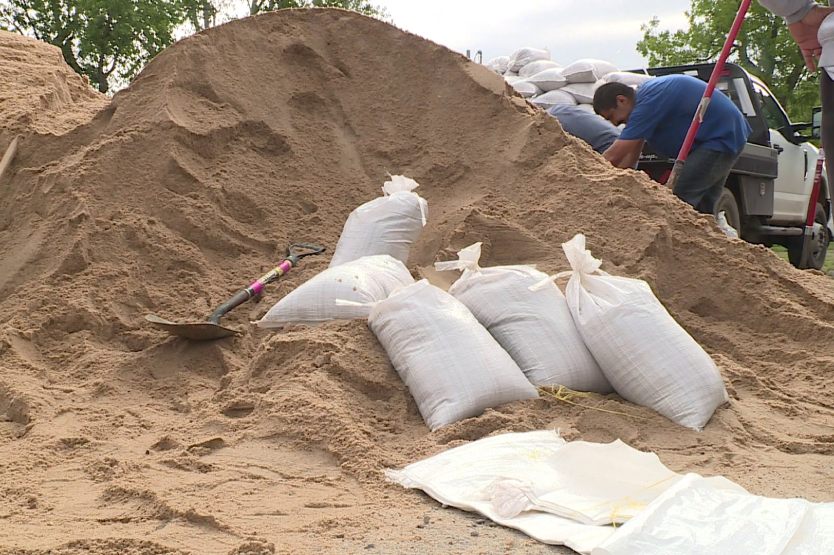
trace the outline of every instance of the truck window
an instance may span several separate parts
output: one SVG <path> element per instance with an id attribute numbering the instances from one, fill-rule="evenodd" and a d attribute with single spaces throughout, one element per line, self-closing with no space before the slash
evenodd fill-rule
<path id="1" fill-rule="evenodd" d="M 759 97 L 764 115 L 769 127 L 778 131 L 784 134 L 788 129 L 790 124 L 786 116 L 774 99 L 766 90 L 756 86 L 755 89 Z"/>

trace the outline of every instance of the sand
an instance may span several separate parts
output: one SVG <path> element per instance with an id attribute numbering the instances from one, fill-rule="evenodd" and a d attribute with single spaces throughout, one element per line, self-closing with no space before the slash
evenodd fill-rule
<path id="1" fill-rule="evenodd" d="M 554 549 L 385 482 L 382 473 L 471 440 L 502 432 L 558 428 L 566 438 L 605 442 L 618 438 L 640 449 L 655 451 L 672 470 L 725 475 L 757 494 L 834 501 L 830 454 L 834 453 L 834 281 L 818 272 L 796 270 L 765 248 L 726 238 L 711 219 L 698 214 L 640 173 L 613 169 L 585 144 L 566 135 L 555 120 L 512 93 L 501 77 L 449 50 L 379 21 L 339 10 L 284 10 L 226 24 L 183 40 L 163 52 L 111 101 L 93 92 L 62 63 L 57 49 L 0 32 L 1 65 L 27 78 L 2 88 L 1 151 L 17 133 L 22 137 L 17 158 L 0 185 L 0 552 L 80 554 L 451 553 L 553 553 Z M 454 276 L 433 273 L 431 265 L 475 241 L 484 241 L 482 265 L 529 263 L 551 273 L 568 267 L 559 245 L 581 231 L 609 273 L 645 279 L 673 315 L 720 365 L 731 399 L 699 434 L 612 395 L 575 406 L 547 398 L 514 403 L 431 433 L 373 335 L 362 320 L 268 331 L 248 326 L 282 296 L 327 267 L 329 255 L 307 259 L 281 282 L 268 287 L 262 303 L 240 306 L 225 323 L 244 331 L 242 337 L 200 344 L 173 338 L 144 324 L 146 313 L 195 322 L 283 257 L 287 244 L 302 240 L 334 248 L 346 217 L 358 205 L 378 196 L 388 172 L 412 176 L 429 204 L 429 221 L 407 264 L 413 275 L 446 287 Z"/>

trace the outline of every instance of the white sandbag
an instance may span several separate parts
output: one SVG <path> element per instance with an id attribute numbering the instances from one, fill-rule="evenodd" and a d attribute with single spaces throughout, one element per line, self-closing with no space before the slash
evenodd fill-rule
<path id="1" fill-rule="evenodd" d="M 369 317 L 368 324 L 388 354 L 392 364 L 409 389 L 428 427 L 433 430 L 482 413 L 487 409 L 518 400 L 538 397 L 537 392 L 508 354 L 460 301 L 424 279 L 393 294 L 375 305 Z"/>
<path id="2" fill-rule="evenodd" d="M 503 74 L 506 77 L 504 78 L 511 77 L 518 77 L 518 73 L 516 72 L 512 72 L 508 71 Z"/>
<path id="3" fill-rule="evenodd" d="M 564 386 L 575 391 L 588 391 L 604 394 L 611 393 L 613 389 L 585 345 L 574 323 L 564 295 L 554 283 L 531 292 L 530 287 L 546 279 L 547 275 L 528 266 L 502 266 L 482 268 L 478 265 L 481 253 L 481 243 L 476 243 L 458 252 L 459 261 L 435 263 L 436 270 L 462 270 L 464 274 L 449 288 L 449 293 L 464 304 L 478 320 L 510 355 L 531 383 L 538 386 Z"/>
<path id="4" fill-rule="evenodd" d="M 561 88 L 560 90 L 572 94 L 579 104 L 592 104 L 595 91 L 595 83 L 571 83 Z"/>
<path id="5" fill-rule="evenodd" d="M 538 95 L 542 93 L 541 89 L 535 85 L 526 81 L 525 79 L 520 81 L 516 81 L 510 84 L 521 96 L 525 98 L 529 98 Z"/>
<path id="6" fill-rule="evenodd" d="M 513 84 L 517 82 L 522 81 L 525 79 L 523 78 L 518 76 L 504 75 L 504 78 L 507 83 L 512 85 Z"/>
<path id="7" fill-rule="evenodd" d="M 263 328 L 275 328 L 290 323 L 313 325 L 336 319 L 367 318 L 373 308 L 367 304 L 386 299 L 394 290 L 414 283 L 414 279 L 402 262 L 388 255 L 376 255 L 365 257 L 327 269 L 298 287 L 279 301 L 255 324 Z M 336 304 L 336 300 L 348 300 L 359 305 L 350 305 Z"/>
<path id="8" fill-rule="evenodd" d="M 527 78 L 535 75 L 543 71 L 551 69 L 562 69 L 562 66 L 548 59 L 546 60 L 537 60 L 529 63 L 520 68 L 518 71 L 519 76 Z"/>
<path id="9" fill-rule="evenodd" d="M 361 205 L 350 214 L 342 232 L 329 266 L 334 267 L 367 256 L 386 254 L 390 255 L 406 264 L 411 246 L 417 239 L 426 222 L 427 214 L 427 202 L 412 190 L 420 185 L 415 181 L 397 174 L 383 185 L 383 196 Z"/>
<path id="10" fill-rule="evenodd" d="M 489 69 L 500 74 L 504 74 L 507 70 L 509 66 L 509 56 L 500 56 L 490 60 L 484 65 Z"/>
<path id="11" fill-rule="evenodd" d="M 834 503 L 812 504 L 802 499 L 779 499 L 759 497 L 746 493 L 716 488 L 697 474 L 690 474 L 655 499 L 641 512 L 592 550 L 592 555 L 659 555 L 746 554 L 767 555 L 805 555 L 834 553 L 834 530 L 831 519 L 834 515 Z"/>
<path id="12" fill-rule="evenodd" d="M 609 73 L 601 77 L 596 83 L 595 88 L 599 88 L 603 84 L 615 82 L 624 84 L 632 87 L 636 87 L 648 80 L 655 78 L 652 76 L 640 73 L 624 72 L 618 72 Z"/>
<path id="13" fill-rule="evenodd" d="M 551 69 L 546 69 L 527 78 L 527 82 L 531 83 L 535 85 L 545 92 L 553 91 L 567 85 L 567 81 L 564 77 L 560 68 L 553 68 Z"/>
<path id="14" fill-rule="evenodd" d="M 527 47 L 516 49 L 509 57 L 509 71 L 518 72 L 521 68 L 530 63 L 539 60 L 550 60 L 551 58 L 549 50 L 545 49 L 544 50 Z"/>
<path id="15" fill-rule="evenodd" d="M 594 59 L 580 59 L 568 65 L 564 70 L 564 74 L 569 83 L 594 83 L 609 73 L 619 71 L 617 67 L 610 63 L 605 61 Z"/>
<path id="16" fill-rule="evenodd" d="M 624 398 L 639 405 L 651 408 L 676 423 L 700 431 L 708 422 L 716 408 L 728 401 L 728 396 L 718 369 L 712 359 L 672 317 L 655 296 L 646 281 L 612 276 L 599 270 L 601 263 L 585 247 L 585 237 L 581 234 L 562 246 L 573 271 L 565 292 L 576 325 L 586 344 L 614 389 Z"/>
<path id="17" fill-rule="evenodd" d="M 576 105 L 577 103 L 576 99 L 570 93 L 559 90 L 553 90 L 529 99 L 531 103 L 544 109 L 547 109 L 557 104 L 563 104 Z"/>

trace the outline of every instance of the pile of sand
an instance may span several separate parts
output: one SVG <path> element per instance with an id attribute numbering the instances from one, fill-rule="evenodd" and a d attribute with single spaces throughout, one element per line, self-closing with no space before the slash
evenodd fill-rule
<path id="1" fill-rule="evenodd" d="M 0 415 L 0 544 L 6 553 L 272 553 L 349 552 L 405 553 L 550 552 L 531 540 L 385 483 L 380 472 L 493 433 L 558 427 L 569 440 L 609 441 L 615 438 L 656 453 L 673 470 L 725 475 L 758 494 L 833 499 L 829 453 L 834 452 L 834 406 L 829 395 L 834 377 L 834 294 L 830 277 L 795 270 L 766 249 L 727 239 L 716 227 L 641 174 L 613 169 L 585 145 L 565 135 L 556 121 L 509 92 L 500 76 L 439 46 L 362 15 L 334 10 L 284 11 L 230 23 L 181 41 L 160 55 L 110 104 L 83 92 L 50 47 L 30 66 L 33 95 L 47 82 L 74 98 L 53 116 L 37 115 L 38 125 L 63 127 L 59 135 L 4 119 L 5 128 L 26 133 L 17 160 L 0 184 Z M 334 248 L 346 217 L 355 206 L 378 196 L 388 171 L 415 178 L 429 204 L 429 221 L 408 262 L 412 274 L 443 284 L 429 266 L 475 241 L 484 241 L 483 265 L 534 263 L 548 273 L 567 268 L 559 244 L 582 231 L 607 272 L 646 279 L 673 315 L 720 365 L 731 399 L 698 434 L 612 396 L 575 406 L 546 398 L 512 404 L 431 433 L 378 343 L 362 321 L 337 322 L 317 328 L 295 327 L 272 333 L 247 327 L 283 295 L 325 268 L 330 256 L 309 259 L 265 294 L 265 302 L 243 306 L 229 315 L 226 324 L 247 330 L 241 338 L 198 344 L 175 339 L 143 324 L 150 312 L 175 320 L 196 320 L 282 258 L 287 244 L 301 240 Z M 3 110 L 31 113 L 29 94 L 4 99 Z M 67 131 L 64 122 L 84 122 L 91 106 L 104 106 L 90 122 Z"/>

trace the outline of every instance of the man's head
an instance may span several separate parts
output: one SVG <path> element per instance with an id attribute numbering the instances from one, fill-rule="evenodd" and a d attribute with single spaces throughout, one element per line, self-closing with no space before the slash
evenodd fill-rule
<path id="1" fill-rule="evenodd" d="M 633 109 L 635 104 L 635 92 L 633 88 L 622 83 L 613 82 L 602 85 L 596 90 L 593 101 L 593 108 L 596 113 L 615 125 L 619 125 L 623 123 L 627 123 L 629 116 Z"/>

